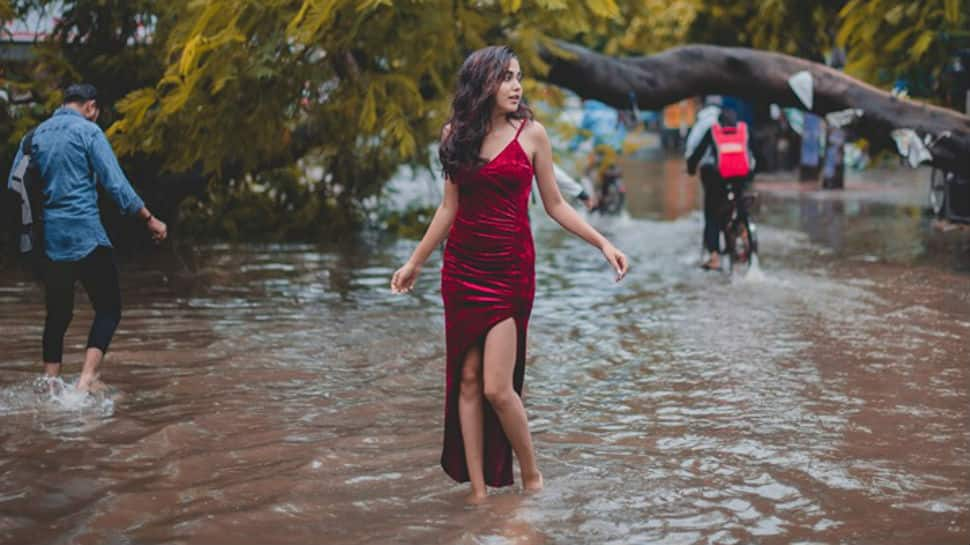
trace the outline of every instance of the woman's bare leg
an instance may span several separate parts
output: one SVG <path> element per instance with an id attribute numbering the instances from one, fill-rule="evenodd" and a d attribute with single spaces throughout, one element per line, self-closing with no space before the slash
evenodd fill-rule
<path id="1" fill-rule="evenodd" d="M 523 485 L 526 490 L 540 490 L 543 485 L 542 476 L 538 469 L 524 406 L 520 397 L 513 388 L 513 374 L 516 361 L 517 337 L 516 322 L 510 317 L 493 327 L 486 336 L 483 359 L 484 371 L 484 394 L 495 411 L 506 435 L 519 462 Z"/>
<path id="2" fill-rule="evenodd" d="M 471 484 L 471 493 L 468 500 L 475 501 L 480 501 L 488 495 L 484 480 L 483 461 L 484 454 L 483 423 L 483 388 L 482 365 L 482 348 L 476 344 L 469 349 L 463 362 L 459 396 L 459 413 L 466 463 Z"/>

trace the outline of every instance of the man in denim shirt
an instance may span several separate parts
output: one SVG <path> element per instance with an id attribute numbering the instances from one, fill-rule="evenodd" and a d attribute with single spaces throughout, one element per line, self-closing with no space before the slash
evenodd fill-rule
<path id="1" fill-rule="evenodd" d="M 56 377 L 60 374 L 64 335 L 73 316 L 75 282 L 80 280 L 96 312 L 88 339 L 85 359 L 77 389 L 87 391 L 98 385 L 97 371 L 121 317 L 121 306 L 118 274 L 111 243 L 101 223 L 97 201 L 97 183 L 113 198 L 124 215 L 137 215 L 146 225 L 157 243 L 167 236 L 167 227 L 150 213 L 123 173 L 105 135 L 95 122 L 100 112 L 94 86 L 86 84 L 76 84 L 67 87 L 64 105 L 35 129 L 31 149 L 32 162 L 36 164 L 43 180 L 46 268 L 44 274 L 47 314 L 43 336 L 43 355 L 46 377 Z M 14 164 L 18 163 L 22 154 L 18 151 Z"/>

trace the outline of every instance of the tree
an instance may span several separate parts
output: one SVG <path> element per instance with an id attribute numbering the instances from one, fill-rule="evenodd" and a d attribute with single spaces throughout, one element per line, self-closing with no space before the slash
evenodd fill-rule
<path id="1" fill-rule="evenodd" d="M 841 10 L 842 23 L 837 39 L 849 49 L 848 71 L 868 81 L 882 85 L 891 84 L 896 78 L 905 78 L 925 94 L 932 92 L 946 62 L 958 46 L 970 47 L 970 0 L 924 0 L 920 2 L 897 0 L 850 0 Z"/>
<path id="2" fill-rule="evenodd" d="M 322 165 L 325 181 L 318 189 L 339 210 L 351 210 L 356 202 L 377 192 L 396 165 L 406 161 L 426 161 L 427 145 L 435 139 L 448 114 L 448 96 L 457 69 L 468 52 L 491 43 L 506 42 L 516 47 L 528 67 L 542 68 L 533 44 L 550 35 L 584 36 L 592 40 L 619 23 L 624 13 L 613 0 L 524 2 L 512 0 L 471 4 L 448 1 L 409 2 L 318 0 L 286 1 L 220 0 L 190 4 L 164 45 L 169 65 L 157 84 L 132 93 L 118 105 L 124 117 L 110 129 L 114 141 L 123 153 L 141 153 L 162 157 L 166 169 L 176 172 L 199 167 L 201 174 L 227 179 L 274 165 L 287 164 L 310 153 Z M 624 15 L 642 20 L 650 13 L 635 3 Z"/>
<path id="3" fill-rule="evenodd" d="M 283 205 L 288 209 L 309 203 L 326 223 L 353 223 L 358 201 L 377 192 L 396 166 L 405 161 L 427 161 L 427 145 L 436 137 L 447 113 L 447 95 L 460 62 L 467 53 L 490 42 L 508 42 L 535 59 L 533 43 L 547 32 L 559 35 L 595 34 L 595 26 L 621 15 L 614 0 L 523 2 L 512 0 L 467 6 L 462 2 L 408 2 L 329 0 L 174 0 L 162 3 L 148 0 L 12 0 L 10 12 L 20 16 L 33 9 L 62 5 L 63 17 L 51 39 L 41 45 L 37 62 L 8 75 L 0 85 L 29 90 L 34 103 L 4 109 L 11 117 L 5 163 L 21 135 L 57 105 L 63 85 L 78 78 L 96 83 L 101 90 L 110 136 L 130 177 L 156 208 L 171 209 L 189 194 L 212 197 L 239 191 L 254 181 L 276 184 L 276 169 L 287 168 L 303 157 L 323 168 L 322 179 L 310 185 L 314 194 L 302 193 Z M 147 28 L 150 41 L 138 32 Z"/>
<path id="4" fill-rule="evenodd" d="M 0 76 L 0 87 L 18 100 L 3 107 L 5 118 L 3 123 L 5 152 L 0 158 L 12 158 L 12 153 L 24 132 L 38 123 L 61 102 L 61 89 L 70 82 L 81 81 L 93 82 L 99 89 L 103 120 L 109 124 L 115 117 L 112 105 L 132 90 L 156 81 L 161 71 L 159 60 L 152 54 L 147 27 L 157 34 L 165 29 L 161 12 L 151 0 L 76 0 L 69 2 L 54 0 L 0 0 L 0 22 L 44 14 L 56 23 L 49 38 L 34 45 L 36 59 L 30 62 L 5 65 Z"/>
<path id="5" fill-rule="evenodd" d="M 866 2 L 773 0 L 759 5 L 725 0 L 649 0 L 622 3 L 612 0 L 500 0 L 473 2 L 436 0 L 391 2 L 387 0 L 175 0 L 0 0 L 18 14 L 37 6 L 63 5 L 64 18 L 35 65 L 10 74 L 1 84 L 32 90 L 34 112 L 48 112 L 59 98 L 58 87 L 77 78 L 96 82 L 108 100 L 124 97 L 109 106 L 110 135 L 128 173 L 153 205 L 173 210 L 189 194 L 193 211 L 222 202 L 228 217 L 232 207 L 258 193 L 270 195 L 279 209 L 322 232 L 357 221 L 357 203 L 379 192 L 384 182 L 401 162 L 428 162 L 428 149 L 447 117 L 449 96 L 458 67 L 469 52 L 486 44 L 507 43 L 516 48 L 527 74 L 541 76 L 555 60 L 539 52 L 559 49 L 552 38 L 564 39 L 618 57 L 660 51 L 699 35 L 817 58 L 831 47 L 839 13 Z M 24 114 L 22 105 L 11 118 L 18 134 L 6 138 L 9 146 L 39 116 Z M 308 181 L 290 171 L 297 160 L 317 166 L 321 175 Z M 237 233 L 240 223 L 265 228 L 250 213 L 224 230 Z M 732 92 L 709 82 L 685 93 Z M 732 37 L 725 33 L 724 20 L 745 29 Z M 866 44 L 853 46 L 849 56 L 864 54 Z M 543 87 L 533 80 L 526 90 L 534 95 Z M 642 70 L 635 73 L 646 81 L 656 77 Z M 286 233 L 315 234 L 287 228 Z"/>
<path id="6" fill-rule="evenodd" d="M 762 49 L 796 56 L 822 63 L 829 51 L 836 45 L 835 34 L 838 28 L 840 10 L 847 0 L 820 0 L 809 2 L 802 0 L 772 0 L 760 2 L 738 2 L 734 0 L 706 0 L 699 3 L 697 14 L 689 29 L 687 40 L 692 42 Z"/>

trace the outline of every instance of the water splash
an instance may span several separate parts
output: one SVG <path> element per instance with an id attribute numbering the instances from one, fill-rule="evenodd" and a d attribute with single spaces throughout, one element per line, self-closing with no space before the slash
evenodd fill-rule
<path id="1" fill-rule="evenodd" d="M 65 384 L 61 378 L 55 379 L 59 384 L 57 389 L 51 393 L 47 403 L 49 407 L 63 411 L 90 412 L 110 417 L 114 409 L 114 402 L 109 389 L 97 392 L 89 392 L 78 390 L 73 384 Z"/>
<path id="2" fill-rule="evenodd" d="M 744 281 L 757 283 L 764 282 L 767 278 L 760 266 L 759 258 L 757 253 L 753 253 L 750 258 L 749 265 L 747 270 L 743 278 Z"/>
<path id="3" fill-rule="evenodd" d="M 28 413 L 76 413 L 99 416 L 111 416 L 114 411 L 114 391 L 110 388 L 97 392 L 86 392 L 75 389 L 74 380 L 66 381 L 61 377 L 39 377 L 33 380 L 14 384 L 0 390 L 0 415 L 8 415 Z"/>

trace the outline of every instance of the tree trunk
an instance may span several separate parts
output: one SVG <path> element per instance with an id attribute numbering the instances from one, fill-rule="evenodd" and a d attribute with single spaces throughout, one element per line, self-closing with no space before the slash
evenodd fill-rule
<path id="1" fill-rule="evenodd" d="M 789 87 L 788 80 L 796 72 L 807 71 L 813 76 L 814 98 L 811 112 L 821 114 L 852 108 L 859 108 L 865 114 L 851 126 L 855 135 L 866 137 L 876 150 L 892 145 L 890 133 L 893 129 L 913 129 L 922 137 L 929 137 L 933 165 L 970 177 L 970 117 L 950 110 L 896 97 L 827 66 L 787 55 L 751 49 L 705 45 L 686 45 L 645 57 L 617 58 L 599 54 L 568 42 L 556 42 L 554 47 L 539 47 L 540 58 L 551 66 L 544 78 L 547 82 L 570 89 L 585 98 L 593 98 L 622 109 L 630 108 L 634 99 L 639 108 L 654 110 L 688 97 L 709 94 L 727 94 L 754 102 L 776 103 L 782 106 L 806 108 Z"/>

